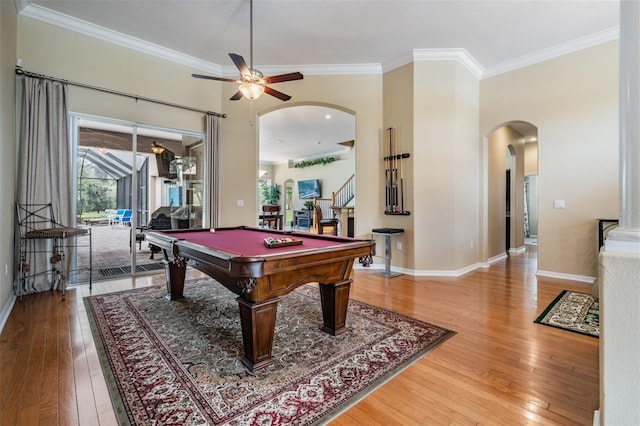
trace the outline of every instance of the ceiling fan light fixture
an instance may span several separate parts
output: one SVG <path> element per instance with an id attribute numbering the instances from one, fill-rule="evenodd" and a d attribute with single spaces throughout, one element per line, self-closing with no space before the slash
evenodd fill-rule
<path id="1" fill-rule="evenodd" d="M 244 83 L 239 86 L 240 91 L 246 99 L 254 100 L 259 98 L 263 94 L 265 90 L 264 86 L 253 82 L 247 82 L 249 83 Z"/>
<path id="2" fill-rule="evenodd" d="M 155 154 L 162 154 L 165 150 L 165 148 L 157 142 L 155 141 L 154 140 L 151 146 L 151 151 Z"/>

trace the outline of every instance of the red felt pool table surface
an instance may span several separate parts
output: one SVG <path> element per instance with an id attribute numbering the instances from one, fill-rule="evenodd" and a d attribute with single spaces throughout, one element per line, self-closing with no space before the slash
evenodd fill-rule
<path id="1" fill-rule="evenodd" d="M 258 257 L 273 254 L 290 253 L 313 249 L 332 247 L 354 241 L 348 238 L 319 236 L 314 234 L 298 233 L 284 233 L 267 229 L 245 228 L 233 228 L 231 229 L 220 229 L 212 233 L 209 229 L 198 229 L 163 231 L 162 233 L 169 235 L 174 238 L 180 239 L 216 250 L 223 251 L 237 256 Z M 264 243 L 264 239 L 268 237 L 281 238 L 287 236 L 303 242 L 301 245 L 267 248 Z"/>

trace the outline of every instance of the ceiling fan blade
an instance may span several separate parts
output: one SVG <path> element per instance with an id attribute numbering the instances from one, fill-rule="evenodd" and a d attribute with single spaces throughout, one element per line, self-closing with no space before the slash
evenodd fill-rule
<path id="1" fill-rule="evenodd" d="M 270 95 L 275 97 L 283 101 L 288 101 L 292 97 L 283 93 L 273 89 L 267 86 L 266 88 L 265 86 L 265 92 Z"/>
<path id="2" fill-rule="evenodd" d="M 251 74 L 250 70 L 243 57 L 237 54 L 233 53 L 229 53 L 229 55 L 232 60 L 240 72 L 242 76 L 250 76 Z"/>
<path id="3" fill-rule="evenodd" d="M 234 101 L 236 100 L 240 100 L 243 96 L 242 92 L 238 91 L 229 99 Z"/>
<path id="4" fill-rule="evenodd" d="M 303 79 L 303 75 L 299 72 L 292 72 L 294 73 L 290 73 L 279 75 L 268 77 L 265 78 L 265 81 L 269 84 Z"/>
<path id="5" fill-rule="evenodd" d="M 213 80 L 218 81 L 231 82 L 235 82 L 238 80 L 225 78 L 211 76 L 196 74 L 192 74 L 192 77 L 196 78 Z"/>

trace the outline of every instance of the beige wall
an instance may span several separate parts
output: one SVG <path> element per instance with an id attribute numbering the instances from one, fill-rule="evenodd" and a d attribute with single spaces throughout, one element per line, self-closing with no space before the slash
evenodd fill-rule
<path id="1" fill-rule="evenodd" d="M 529 142 L 524 144 L 524 168 L 525 168 L 524 172 L 525 176 L 533 175 L 537 175 L 538 171 L 538 142 Z"/>
<path id="2" fill-rule="evenodd" d="M 617 217 L 618 203 L 617 179 L 618 167 L 618 41 L 604 44 L 481 81 L 480 86 L 480 131 L 485 137 L 498 125 L 514 120 L 527 121 L 538 128 L 539 221 L 538 244 L 538 266 L 540 274 L 550 273 L 571 278 L 587 278 L 597 276 L 597 251 L 596 218 Z M 565 209 L 553 209 L 553 200 L 565 200 Z"/>
<path id="3" fill-rule="evenodd" d="M 478 210 L 480 183 L 479 176 L 478 120 L 479 86 L 477 79 L 456 61 L 419 62 L 402 67 L 386 74 L 384 80 L 385 127 L 397 127 L 398 151 L 411 153 L 410 160 L 406 160 L 406 205 L 412 216 L 385 216 L 384 226 L 404 228 L 403 249 L 399 251 L 394 243 L 392 252 L 393 264 L 412 270 L 417 274 L 456 274 L 467 268 L 473 268 L 478 261 Z"/>
<path id="4" fill-rule="evenodd" d="M 8 301 L 12 299 L 13 259 L 13 224 L 15 213 L 13 200 L 15 199 L 15 125 L 15 77 L 14 70 L 16 62 L 17 17 L 14 2 L 10 1 L 0 1 L 0 149 L 2 153 L 0 160 L 1 179 L 3 183 L 0 187 L 0 214 L 0 269 L 0 321 L 0 330 L 8 314 Z"/>
<path id="5" fill-rule="evenodd" d="M 405 232 L 398 236 L 393 237 L 392 252 L 392 264 L 397 267 L 414 270 L 416 253 L 415 240 L 416 233 L 415 226 L 415 213 L 416 203 L 415 194 L 416 182 L 414 165 L 417 153 L 414 147 L 414 64 L 409 64 L 384 74 L 383 83 L 384 113 L 384 124 L 380 134 L 379 156 L 377 162 L 380 172 L 375 178 L 381 190 L 379 211 L 383 212 L 385 208 L 385 181 L 383 156 L 388 155 L 389 136 L 384 129 L 395 128 L 398 150 L 409 153 L 410 157 L 403 162 L 405 180 L 405 210 L 411 212 L 411 216 L 402 216 L 382 215 L 380 223 L 376 227 L 402 228 Z M 380 255 L 384 255 L 384 237 L 377 237 L 377 251 Z M 402 243 L 402 250 L 397 249 L 397 242 Z M 376 262 L 384 262 L 384 259 L 376 259 Z"/>
<path id="6" fill-rule="evenodd" d="M 18 18 L 18 57 L 23 58 L 24 68 L 30 71 L 78 82 L 212 111 L 220 111 L 220 83 L 195 79 L 190 76 L 196 70 L 93 38 L 23 17 Z M 185 130 L 204 132 L 202 114 L 99 92 L 70 85 L 68 102 L 69 111 Z"/>

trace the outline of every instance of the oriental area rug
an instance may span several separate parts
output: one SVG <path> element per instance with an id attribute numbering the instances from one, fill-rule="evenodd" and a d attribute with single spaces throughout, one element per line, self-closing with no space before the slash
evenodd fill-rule
<path id="1" fill-rule="evenodd" d="M 320 330 L 322 319 L 318 284 L 305 285 L 282 297 L 278 305 L 273 351 L 275 362 L 251 373 L 240 361 L 243 350 L 238 305 L 235 295 L 211 279 L 187 281 L 183 299 L 169 301 L 165 299 L 166 288 L 158 286 L 87 297 L 85 303 L 118 420 L 122 424 L 227 425 L 298 425 L 323 423 L 347 408 L 406 367 L 453 335 L 452 331 L 353 300 L 349 301 L 347 321 L 348 331 L 338 336 L 332 336 Z"/>
<path id="2" fill-rule="evenodd" d="M 556 298 L 534 322 L 559 328 L 595 337 L 599 337 L 599 305 L 592 296 L 588 294 L 563 290 Z"/>

